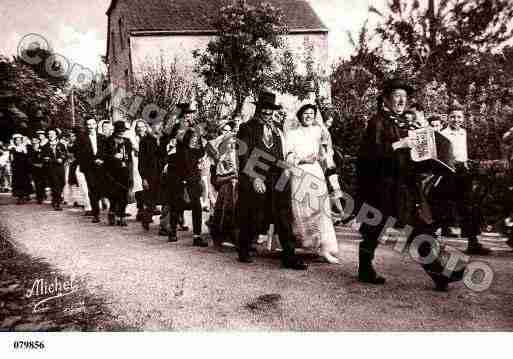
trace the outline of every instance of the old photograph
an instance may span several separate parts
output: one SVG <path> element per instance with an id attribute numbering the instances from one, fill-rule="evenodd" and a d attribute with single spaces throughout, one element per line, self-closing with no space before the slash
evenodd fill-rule
<path id="1" fill-rule="evenodd" d="M 512 332 L 513 324 L 513 1 L 505 0 L 0 0 L 0 315 L 0 343 L 12 352 L 44 350 L 46 341 L 16 334 L 69 332 L 276 333 L 294 333 L 401 332 L 413 333 Z"/>

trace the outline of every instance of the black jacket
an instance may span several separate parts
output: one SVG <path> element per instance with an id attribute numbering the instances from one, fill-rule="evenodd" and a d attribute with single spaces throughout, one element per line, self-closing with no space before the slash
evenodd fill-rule
<path id="1" fill-rule="evenodd" d="M 49 141 L 41 148 L 43 160 L 46 165 L 51 167 L 54 166 L 63 166 L 68 157 L 68 154 L 65 145 L 59 142 L 55 143 L 55 151 Z"/>
<path id="2" fill-rule="evenodd" d="M 92 145 L 88 134 L 83 134 L 79 137 L 78 142 L 78 150 L 76 154 L 81 171 L 85 173 L 85 172 L 95 170 L 97 167 L 95 163 L 95 159 L 102 159 L 104 155 L 105 148 L 106 138 L 105 136 L 97 133 L 97 153 L 93 155 Z"/>
<path id="3" fill-rule="evenodd" d="M 143 179 L 157 179 L 160 177 L 161 169 L 160 151 L 155 137 L 147 133 L 140 141 L 139 146 L 139 158 L 138 169 L 140 174 Z"/>

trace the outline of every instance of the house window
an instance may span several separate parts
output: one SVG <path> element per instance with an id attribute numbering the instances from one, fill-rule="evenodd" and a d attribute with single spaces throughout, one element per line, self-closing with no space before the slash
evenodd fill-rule
<path id="1" fill-rule="evenodd" d="M 124 32 L 122 19 L 119 19 L 118 22 L 119 33 L 120 39 L 120 45 L 122 51 L 124 48 Z"/>

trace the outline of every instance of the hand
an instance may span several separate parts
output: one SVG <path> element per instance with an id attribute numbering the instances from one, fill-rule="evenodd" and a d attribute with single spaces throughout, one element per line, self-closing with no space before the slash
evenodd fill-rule
<path id="1" fill-rule="evenodd" d="M 148 190 L 149 189 L 149 185 L 147 180 L 145 179 L 143 179 L 142 184 L 142 185 L 144 189 L 144 190 Z"/>
<path id="2" fill-rule="evenodd" d="M 103 163 L 104 162 L 100 159 L 96 159 L 95 162 L 96 165 L 102 165 Z"/>
<path id="3" fill-rule="evenodd" d="M 50 160 L 50 158 L 48 157 L 44 157 L 43 160 L 47 162 L 51 161 Z"/>
<path id="4" fill-rule="evenodd" d="M 255 178 L 253 182 L 253 187 L 256 192 L 260 194 L 262 194 L 266 192 L 266 188 L 265 184 L 263 180 L 259 178 Z"/>
<path id="5" fill-rule="evenodd" d="M 63 160 L 60 158 L 58 158 L 57 161 L 57 163 L 61 164 L 62 162 L 63 164 Z"/>
<path id="6" fill-rule="evenodd" d="M 297 166 L 299 161 L 298 157 L 297 156 L 294 152 L 289 152 L 286 157 L 286 162 L 291 165 L 293 166 Z"/>
<path id="7" fill-rule="evenodd" d="M 168 168 L 168 164 L 166 164 L 163 169 L 163 175 L 166 175 L 167 173 Z"/>
<path id="8" fill-rule="evenodd" d="M 401 148 L 410 148 L 409 138 L 403 138 L 391 144 L 394 151 Z"/>
<path id="9" fill-rule="evenodd" d="M 119 159 L 119 160 L 123 159 L 123 157 L 121 153 L 116 153 L 114 156 L 114 158 Z"/>

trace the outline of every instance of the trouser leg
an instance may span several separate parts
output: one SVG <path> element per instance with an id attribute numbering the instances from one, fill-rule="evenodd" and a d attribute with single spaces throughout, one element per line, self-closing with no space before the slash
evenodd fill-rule
<path id="1" fill-rule="evenodd" d="M 295 252 L 296 242 L 293 233 L 291 225 L 290 217 L 287 209 L 280 209 L 275 217 L 276 218 L 275 222 L 276 232 L 278 234 L 281 247 L 282 247 L 282 261 L 287 261 L 291 258 L 295 256 Z"/>
<path id="2" fill-rule="evenodd" d="M 200 235 L 202 228 L 202 217 L 201 194 L 201 184 L 198 180 L 198 182 L 192 182 L 187 184 L 188 191 L 191 201 L 192 210 L 193 230 L 193 235 Z"/>
<path id="3" fill-rule="evenodd" d="M 176 231 L 178 220 L 179 211 L 177 209 L 175 201 L 171 201 L 168 205 L 169 217 L 169 227 L 168 231 L 169 237 L 176 237 Z"/>
<path id="4" fill-rule="evenodd" d="M 86 172 L 85 175 L 88 192 L 88 195 L 91 207 L 91 210 L 94 217 L 98 217 L 100 212 L 99 203 L 100 199 L 99 190 L 96 185 L 94 175 L 95 177 L 95 173 L 91 172 Z"/>

